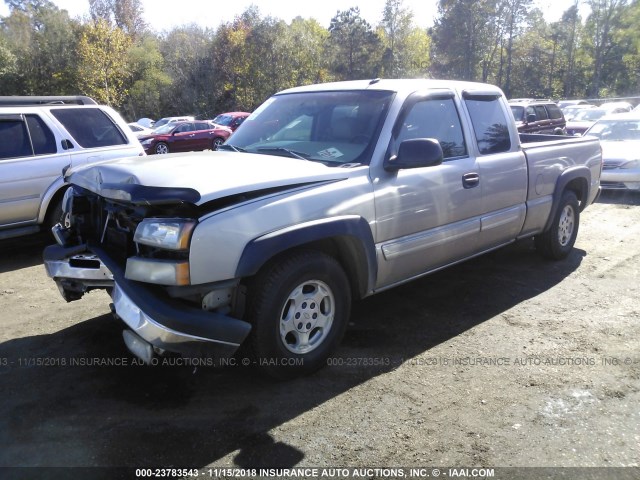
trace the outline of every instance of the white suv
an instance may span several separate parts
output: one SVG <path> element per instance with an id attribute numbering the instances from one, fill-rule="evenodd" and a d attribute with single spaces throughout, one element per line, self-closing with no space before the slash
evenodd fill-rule
<path id="1" fill-rule="evenodd" d="M 110 107 L 98 105 L 89 97 L 0 97 L 0 239 L 8 238 L 37 232 L 43 228 L 49 228 L 59 220 L 61 209 L 60 204 L 65 188 L 62 173 L 65 168 L 121 157 L 146 155 L 137 139 L 117 112 Z"/>

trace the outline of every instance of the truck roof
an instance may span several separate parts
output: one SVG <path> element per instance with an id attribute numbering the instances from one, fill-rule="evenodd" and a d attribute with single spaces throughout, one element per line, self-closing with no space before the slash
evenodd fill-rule
<path id="1" fill-rule="evenodd" d="M 359 80 L 335 82 L 302 86 L 284 90 L 277 94 L 283 94 L 320 91 L 353 90 L 379 90 L 401 92 L 411 92 L 424 89 L 442 89 L 471 90 L 476 91 L 502 93 L 500 89 L 493 85 L 483 83 L 448 80 L 426 79 L 371 79 L 367 80 Z"/>

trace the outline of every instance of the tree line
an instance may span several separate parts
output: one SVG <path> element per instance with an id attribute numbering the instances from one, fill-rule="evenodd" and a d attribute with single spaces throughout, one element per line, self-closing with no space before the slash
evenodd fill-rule
<path id="1" fill-rule="evenodd" d="M 502 87 L 508 97 L 589 98 L 640 95 L 640 0 L 575 0 L 558 22 L 547 22 L 532 0 L 439 0 L 438 13 L 431 28 L 420 28 L 412 11 L 400 0 L 386 0 L 379 25 L 368 24 L 356 6 L 337 12 L 327 27 L 310 18 L 297 17 L 290 22 L 264 15 L 253 5 L 232 20 L 211 29 L 189 24 L 158 33 L 146 23 L 140 0 L 88 0 L 90 15 L 86 18 L 72 18 L 49 0 L 5 0 L 10 14 L 0 18 L 0 95 L 87 95 L 116 108 L 128 119 L 186 114 L 209 118 L 222 111 L 240 110 L 251 111 L 272 94 L 288 87 L 328 81 L 370 78 L 441 78 L 488 82 Z M 588 13 L 582 18 L 580 6 L 584 4 Z"/>

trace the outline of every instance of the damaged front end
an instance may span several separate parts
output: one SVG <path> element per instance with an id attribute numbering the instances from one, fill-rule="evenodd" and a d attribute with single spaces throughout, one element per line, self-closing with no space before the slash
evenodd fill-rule
<path id="1" fill-rule="evenodd" d="M 68 188 L 63 201 L 63 221 L 52 229 L 58 244 L 47 247 L 44 252 L 44 262 L 48 274 L 56 283 L 66 301 L 79 300 L 86 292 L 96 289 L 106 289 L 113 299 L 112 312 L 128 326 L 123 334 L 126 345 L 137 356 L 149 364 L 155 355 L 173 352 L 190 357 L 222 359 L 232 356 L 251 330 L 250 323 L 232 317 L 231 298 L 238 290 L 236 280 L 206 285 L 191 285 L 189 267 L 189 243 L 198 218 L 196 203 L 200 195 L 192 189 L 147 187 L 136 184 L 100 184 L 100 194 L 77 185 Z M 217 296 L 225 297 L 223 302 L 211 301 Z"/>

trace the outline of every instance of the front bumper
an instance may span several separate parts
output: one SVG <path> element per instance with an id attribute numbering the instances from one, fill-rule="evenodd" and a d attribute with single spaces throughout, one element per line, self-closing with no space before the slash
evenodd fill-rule
<path id="1" fill-rule="evenodd" d="M 44 254 L 44 263 L 47 273 L 56 283 L 64 299 L 68 302 L 81 298 L 84 293 L 94 289 L 111 289 L 114 285 L 113 274 L 96 255 L 88 251 L 86 245 L 81 245 L 65 248 L 55 244 L 46 248 Z"/>
<path id="2" fill-rule="evenodd" d="M 631 169 L 614 168 L 610 169 L 603 169 L 601 176 L 601 184 L 604 189 L 625 189 L 640 190 L 640 169 Z"/>
<path id="3" fill-rule="evenodd" d="M 125 278 L 122 268 L 116 263 L 100 248 L 83 246 L 65 247 L 53 245 L 46 248 L 44 252 L 44 261 L 47 272 L 57 283 L 64 297 L 72 296 L 71 301 L 80 298 L 84 292 L 94 288 L 106 288 L 111 290 L 115 315 L 123 321 L 136 335 L 149 344 L 157 351 L 171 351 L 187 356 L 212 358 L 227 358 L 234 354 L 251 330 L 251 325 L 247 322 L 214 312 L 205 311 L 172 298 L 160 287 L 151 287 L 139 282 L 131 281 Z M 71 263 L 80 255 L 89 256 L 100 264 L 98 269 L 92 269 L 72 267 Z M 105 276 L 97 285 L 94 277 L 98 276 L 98 272 Z M 74 286 L 73 290 L 69 291 L 69 286 Z"/>

